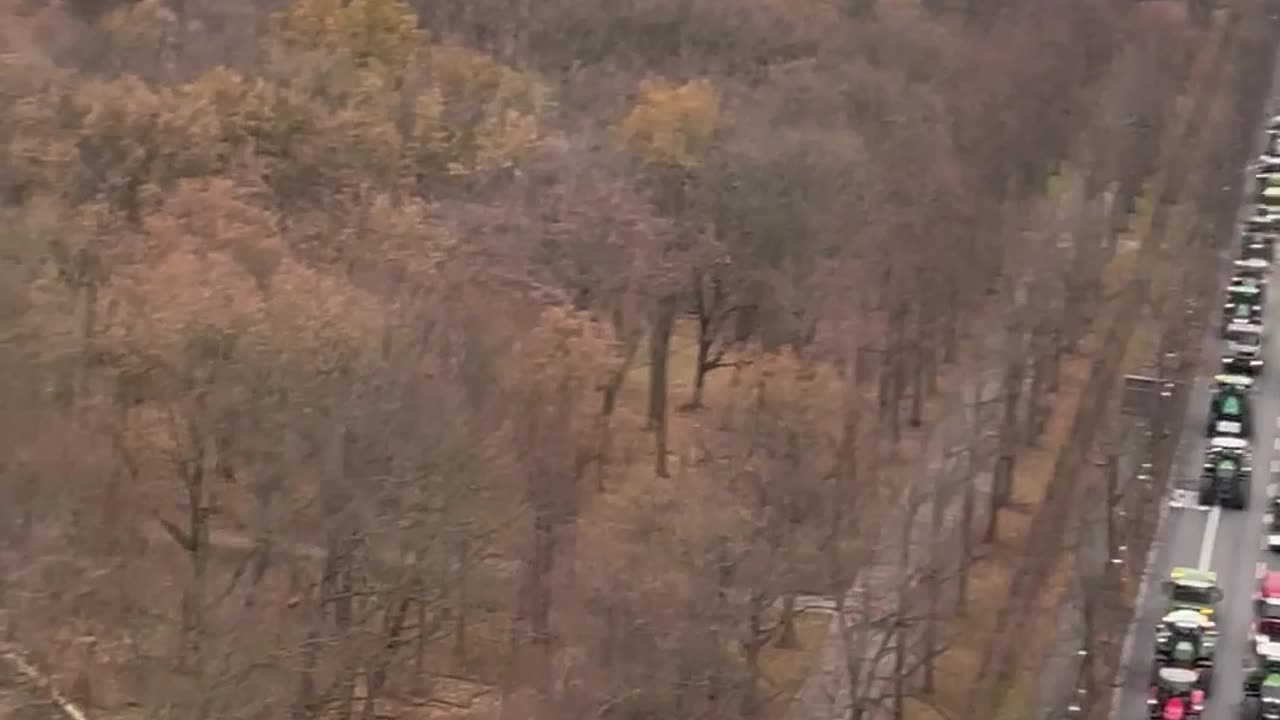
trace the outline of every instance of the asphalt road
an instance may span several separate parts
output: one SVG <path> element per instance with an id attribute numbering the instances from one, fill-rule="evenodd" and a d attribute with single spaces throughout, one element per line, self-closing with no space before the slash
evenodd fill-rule
<path id="1" fill-rule="evenodd" d="M 1124 669 L 1111 714 L 1113 720 L 1145 718 L 1155 626 L 1166 603 L 1160 587 L 1171 567 L 1184 566 L 1214 570 L 1225 594 L 1217 612 L 1220 633 L 1213 689 L 1205 711 L 1206 720 L 1241 717 L 1243 664 L 1250 642 L 1251 598 L 1261 564 L 1280 571 L 1280 556 L 1273 556 L 1262 547 L 1268 488 L 1280 473 L 1280 329 L 1280 293 L 1274 285 L 1264 312 L 1266 369 L 1254 388 L 1254 469 L 1249 506 L 1243 512 L 1216 507 L 1210 510 L 1179 506 L 1182 502 L 1194 506 L 1195 495 L 1178 491 L 1194 488 L 1206 445 L 1205 428 L 1209 398 L 1209 382 L 1222 344 L 1214 327 L 1205 337 L 1207 367 L 1193 389 L 1174 467 L 1173 492 L 1163 518 L 1139 597 L 1138 609 L 1127 639 Z M 1274 73 L 1268 110 L 1280 94 L 1280 70 Z M 1249 171 L 1243 197 L 1252 198 L 1255 185 Z M 1236 255 L 1238 243 L 1233 240 L 1231 254 Z M 1260 154 L 1263 140 L 1259 137 L 1257 150 Z"/>

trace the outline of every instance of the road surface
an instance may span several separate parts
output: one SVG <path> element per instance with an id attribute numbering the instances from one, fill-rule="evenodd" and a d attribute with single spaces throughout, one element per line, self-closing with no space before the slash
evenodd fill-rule
<path id="1" fill-rule="evenodd" d="M 1184 566 L 1213 570 L 1225 594 L 1217 612 L 1220 634 L 1213 689 L 1204 714 L 1206 720 L 1240 717 L 1244 661 L 1250 642 L 1251 598 L 1261 565 L 1280 570 L 1280 558 L 1263 549 L 1263 529 L 1268 493 L 1280 471 L 1280 330 L 1280 292 L 1271 291 L 1263 317 L 1268 329 L 1264 347 L 1267 368 L 1257 383 L 1254 395 L 1254 473 L 1247 510 L 1197 509 L 1193 489 L 1206 446 L 1205 429 L 1209 399 L 1209 376 L 1213 373 L 1222 344 L 1213 327 L 1205 336 L 1205 369 L 1191 392 L 1188 416 L 1183 419 L 1180 443 L 1173 467 L 1172 490 L 1166 506 L 1139 594 L 1134 624 L 1129 628 L 1111 720 L 1145 718 L 1155 626 L 1166 602 L 1160 588 L 1171 567 Z M 1280 72 L 1273 71 L 1271 92 L 1266 106 L 1270 110 L 1280 93 Z M 1246 176 L 1244 199 L 1254 197 L 1252 172 Z M 1234 237 L 1229 252 L 1237 255 L 1238 243 Z M 1258 137 L 1256 155 L 1261 152 L 1263 139 Z"/>

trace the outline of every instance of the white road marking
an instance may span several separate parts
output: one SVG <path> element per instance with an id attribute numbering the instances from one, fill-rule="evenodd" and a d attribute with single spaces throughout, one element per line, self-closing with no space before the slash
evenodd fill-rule
<path id="1" fill-rule="evenodd" d="M 1272 460 L 1270 463 L 1270 472 L 1273 474 L 1280 474 L 1280 460 Z"/>
<path id="2" fill-rule="evenodd" d="M 1221 506 L 1214 506 L 1209 513 L 1206 523 L 1199 556 L 1198 569 L 1205 572 L 1210 569 L 1216 537 L 1221 517 Z"/>

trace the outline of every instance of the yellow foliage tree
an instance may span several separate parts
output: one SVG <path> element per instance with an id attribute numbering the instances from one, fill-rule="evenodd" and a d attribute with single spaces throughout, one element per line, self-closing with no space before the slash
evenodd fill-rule
<path id="1" fill-rule="evenodd" d="M 688 169 L 698 164 L 709 146 L 717 126 L 719 111 L 719 98 L 713 86 L 707 80 L 694 80 L 678 85 L 659 80 L 648 80 L 641 83 L 638 102 L 618 127 L 619 137 L 626 147 L 646 161 Z"/>
<path id="2" fill-rule="evenodd" d="M 210 150 L 217 164 L 225 164 L 234 150 L 252 141 L 272 137 L 276 131 L 275 90 L 260 79 L 249 79 L 230 69 L 217 68 L 176 89 L 171 123 L 176 127 L 188 129 L 193 144 Z"/>
<path id="3" fill-rule="evenodd" d="M 394 121 L 397 98 L 385 80 L 375 73 L 363 73 L 346 103 L 321 119 L 316 137 L 320 158 L 329 169 L 326 175 L 334 181 L 353 182 L 366 182 L 371 180 L 380 185 L 389 184 L 399 172 L 401 155 L 401 135 Z"/>
<path id="4" fill-rule="evenodd" d="M 360 67 L 384 69 L 397 77 L 402 77 L 417 53 L 421 43 L 421 34 L 417 28 L 417 16 L 403 0 L 352 0 L 345 4 L 338 0 L 297 0 L 278 18 L 280 38 L 289 46 L 333 54 L 345 54 Z"/>
<path id="5" fill-rule="evenodd" d="M 542 135 L 541 118 L 550 104 L 548 89 L 538 78 L 502 65 L 490 56 L 461 47 L 449 45 L 432 48 L 429 56 L 427 86 L 415 103 L 411 139 L 415 161 L 421 171 L 459 175 L 506 169 L 535 150 Z"/>

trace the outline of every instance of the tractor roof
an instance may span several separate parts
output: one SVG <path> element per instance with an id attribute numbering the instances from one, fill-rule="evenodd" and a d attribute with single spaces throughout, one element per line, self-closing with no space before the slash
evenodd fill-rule
<path id="1" fill-rule="evenodd" d="M 1215 449 L 1232 450 L 1245 450 L 1248 446 L 1248 442 L 1244 439 L 1232 436 L 1218 436 L 1211 439 L 1211 447 Z"/>
<path id="2" fill-rule="evenodd" d="M 1201 627 L 1210 624 L 1213 622 L 1196 610 L 1188 609 L 1180 609 L 1167 613 L 1162 620 L 1177 625 L 1183 625 Z"/>
<path id="3" fill-rule="evenodd" d="M 1216 586 L 1217 577 L 1215 572 L 1211 571 L 1203 571 L 1191 568 L 1183 567 L 1174 567 L 1170 573 L 1170 580 L 1177 584 L 1189 586 Z"/>
<path id="4" fill-rule="evenodd" d="M 1215 382 L 1221 385 L 1237 388 L 1247 388 L 1253 386 L 1253 381 L 1251 377 L 1235 374 L 1219 374 L 1214 377 Z"/>

